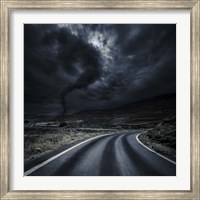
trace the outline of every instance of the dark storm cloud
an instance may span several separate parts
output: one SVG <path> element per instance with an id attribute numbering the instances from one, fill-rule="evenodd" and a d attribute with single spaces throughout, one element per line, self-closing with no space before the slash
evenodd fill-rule
<path id="1" fill-rule="evenodd" d="M 112 75 L 109 78 L 107 90 L 110 90 L 111 97 L 115 96 L 123 101 L 121 102 L 131 101 L 163 93 L 175 92 L 176 84 L 176 29 L 175 25 L 117 25 L 115 26 L 109 27 L 110 31 L 110 35 L 114 33 L 113 37 L 115 38 L 115 48 L 111 54 L 115 61 L 113 64 L 115 67 L 111 68 Z M 120 83 L 117 87 L 113 87 L 113 83 Z M 123 95 L 119 95 L 123 92 Z"/>
<path id="2" fill-rule="evenodd" d="M 86 87 L 100 77 L 101 68 L 100 70 L 101 61 L 101 57 L 98 51 L 91 45 L 80 39 L 74 35 L 66 28 L 60 28 L 53 26 L 29 25 L 25 25 L 25 101 L 45 101 L 56 98 L 60 96 L 64 111 L 65 113 L 65 96 L 69 93 L 76 89 L 81 89 Z M 33 37 L 33 40 L 29 39 Z"/>
<path id="3" fill-rule="evenodd" d="M 72 112 L 87 109 L 102 109 L 120 106 L 133 101 L 165 93 L 176 92 L 176 26 L 165 24 L 161 25 L 157 24 L 139 25 L 140 24 L 127 25 L 97 24 L 89 25 L 62 24 L 58 25 L 24 25 L 24 68 L 25 90 L 25 112 L 30 106 L 26 110 L 26 105 L 35 104 L 46 105 L 51 104 L 53 109 L 62 104 L 64 112 Z"/>
<path id="4" fill-rule="evenodd" d="M 57 52 L 56 61 L 63 71 L 65 73 L 71 76 L 75 76 L 76 80 L 63 86 L 61 93 L 61 100 L 64 110 L 64 114 L 66 111 L 66 106 L 65 99 L 66 95 L 74 90 L 86 88 L 86 87 L 100 77 L 101 68 L 100 67 L 101 63 L 100 59 L 101 57 L 98 51 L 91 45 L 82 40 L 78 37 L 72 34 L 68 29 L 64 28 L 60 28 L 59 30 L 52 32 L 44 36 L 45 45 L 50 46 L 51 44 L 56 46 Z"/>

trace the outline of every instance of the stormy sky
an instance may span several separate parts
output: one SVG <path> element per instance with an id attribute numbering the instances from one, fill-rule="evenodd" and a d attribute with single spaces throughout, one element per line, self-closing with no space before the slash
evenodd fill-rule
<path id="1" fill-rule="evenodd" d="M 101 109 L 108 109 L 121 106 L 142 99 L 167 93 L 176 93 L 176 25 L 172 24 L 24 24 L 24 102 L 25 114 L 39 114 L 44 115 L 59 114 L 77 112 L 82 110 Z"/>

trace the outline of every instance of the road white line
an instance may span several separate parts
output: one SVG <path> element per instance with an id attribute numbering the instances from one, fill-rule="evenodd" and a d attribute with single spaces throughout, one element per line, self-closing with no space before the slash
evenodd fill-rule
<path id="1" fill-rule="evenodd" d="M 138 137 L 140 137 L 138 136 L 145 133 L 141 133 L 137 135 L 136 138 L 139 143 L 144 147 L 150 151 L 154 153 L 164 159 L 170 162 L 175 165 L 176 165 L 176 162 L 175 162 L 161 154 L 151 149 L 145 145 L 140 141 Z"/>
<path id="2" fill-rule="evenodd" d="M 103 137 L 114 134 L 116 133 L 112 133 L 110 134 L 102 135 L 91 138 L 82 142 L 77 144 L 77 145 L 71 147 L 58 154 L 43 162 L 37 165 L 25 172 L 24 171 L 24 176 L 26 176 L 30 174 L 35 171 L 44 166 L 50 162 L 54 160 L 67 152 L 68 152 L 73 149 L 87 142 L 100 137 Z"/>

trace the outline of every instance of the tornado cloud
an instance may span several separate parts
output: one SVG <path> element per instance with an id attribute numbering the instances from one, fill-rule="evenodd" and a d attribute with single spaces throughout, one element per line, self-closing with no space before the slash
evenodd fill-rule
<path id="1" fill-rule="evenodd" d="M 79 89 L 87 88 L 88 85 L 92 83 L 96 80 L 97 80 L 98 76 L 100 75 L 99 71 L 96 71 L 96 76 L 94 76 L 94 71 L 88 67 L 89 68 L 86 68 L 84 72 L 83 72 L 81 76 L 73 85 L 69 85 L 65 87 L 64 88 L 61 93 L 61 101 L 63 108 L 63 115 L 65 115 L 67 111 L 67 108 L 65 99 L 68 94 L 73 91 Z M 98 70 L 98 68 L 94 69 L 97 70 Z M 92 71 L 89 71 L 90 70 Z"/>
<path id="2" fill-rule="evenodd" d="M 63 107 L 63 114 L 65 114 L 67 110 L 66 108 L 66 104 L 65 99 L 66 97 L 71 91 L 79 89 L 87 88 L 88 85 L 92 83 L 100 77 L 101 73 L 101 62 L 100 64 L 101 57 L 97 49 L 91 45 L 86 43 L 82 40 L 71 34 L 70 33 L 70 32 L 65 29 L 60 29 L 59 32 L 53 33 L 54 36 L 56 36 L 56 41 L 59 46 L 58 60 L 60 61 L 63 71 L 67 73 L 71 73 L 73 75 L 77 75 L 77 77 L 73 83 L 71 83 L 62 89 L 61 94 L 61 100 Z"/>

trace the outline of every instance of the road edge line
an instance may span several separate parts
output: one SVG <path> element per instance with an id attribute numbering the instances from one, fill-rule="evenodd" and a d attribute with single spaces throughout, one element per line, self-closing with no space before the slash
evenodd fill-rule
<path id="1" fill-rule="evenodd" d="M 94 138 L 90 138 L 79 143 L 63 151 L 48 159 L 30 169 L 25 172 L 24 171 L 24 176 L 27 176 L 37 170 L 44 166 L 50 162 L 54 160 L 62 155 L 75 148 L 89 141 L 100 137 L 103 137 L 114 134 L 116 133 L 110 133 L 112 134 L 108 134 L 92 137 Z"/>
<path id="2" fill-rule="evenodd" d="M 136 137 L 136 139 L 138 142 L 139 143 L 145 148 L 159 156 L 164 159 L 175 165 L 177 165 L 175 164 L 177 163 L 172 160 L 157 152 L 151 149 L 145 145 L 140 141 L 138 137 L 142 134 L 145 134 L 143 133 L 139 133 Z"/>

